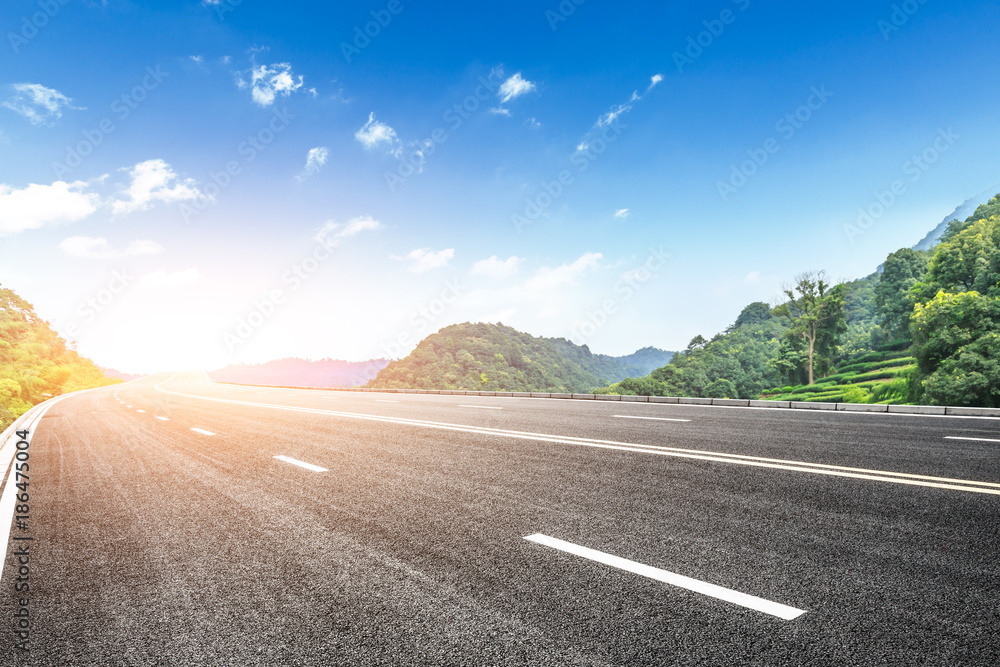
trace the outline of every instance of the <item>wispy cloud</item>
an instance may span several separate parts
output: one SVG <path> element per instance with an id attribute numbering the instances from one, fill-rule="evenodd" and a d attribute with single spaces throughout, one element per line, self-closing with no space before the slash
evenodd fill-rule
<path id="1" fill-rule="evenodd" d="M 453 248 L 445 249 L 438 251 L 432 251 L 430 248 L 414 249 L 404 257 L 391 256 L 392 259 L 401 260 L 409 260 L 410 264 L 408 270 L 413 273 L 417 274 L 446 266 L 453 257 L 455 252 Z"/>
<path id="2" fill-rule="evenodd" d="M 525 281 L 525 287 L 531 290 L 544 290 L 568 284 L 573 284 L 584 272 L 595 270 L 600 267 L 600 261 L 604 255 L 600 253 L 586 253 L 573 262 L 565 264 L 555 268 L 543 267 L 537 270 L 534 276 Z"/>
<path id="3" fill-rule="evenodd" d="M 611 125 L 622 115 L 632 110 L 634 103 L 639 101 L 664 79 L 663 75 L 656 74 L 651 77 L 646 89 L 641 95 L 636 89 L 626 103 L 613 105 L 608 111 L 600 115 L 592 128 L 578 144 L 576 148 L 578 152 L 586 151 L 590 147 L 591 143 L 601 131 Z"/>
<path id="4" fill-rule="evenodd" d="M 81 181 L 69 183 L 58 180 L 50 185 L 30 184 L 26 188 L 18 189 L 0 183 L 0 237 L 21 232 L 27 230 L 75 222 L 85 218 L 95 212 L 101 203 L 97 193 L 87 192 L 87 184 Z"/>
<path id="5" fill-rule="evenodd" d="M 314 239 L 327 247 L 336 247 L 345 239 L 356 235 L 367 230 L 377 230 L 381 228 L 380 222 L 369 216 L 360 216 L 350 220 L 346 223 L 338 223 L 333 220 L 327 221 L 317 232 Z"/>
<path id="6" fill-rule="evenodd" d="M 386 145 L 391 149 L 399 145 L 399 139 L 394 129 L 388 125 L 375 119 L 374 112 L 371 112 L 368 120 L 354 135 L 357 140 L 367 149 L 372 149 L 382 144 Z"/>
<path id="7" fill-rule="evenodd" d="M 150 240 L 138 240 L 131 242 L 122 250 L 117 250 L 104 238 L 81 236 L 73 236 L 62 241 L 59 246 L 65 253 L 73 257 L 97 259 L 109 259 L 143 255 L 160 254 L 164 249 L 162 245 Z"/>
<path id="8" fill-rule="evenodd" d="M 62 117 L 63 109 L 85 110 L 85 108 L 72 106 L 72 100 L 57 90 L 37 84 L 25 83 L 12 85 L 14 95 L 3 102 L 3 106 L 25 117 L 34 125 L 39 125 L 55 121 Z"/>
<path id="9" fill-rule="evenodd" d="M 519 270 L 520 264 L 525 260 L 516 256 L 512 256 L 505 260 L 501 260 L 495 255 L 488 258 L 478 261 L 470 268 L 470 275 L 478 275 L 497 280 L 504 279 L 513 275 Z"/>
<path id="10" fill-rule="evenodd" d="M 128 170 L 132 182 L 123 193 L 127 196 L 112 203 L 112 214 L 118 215 L 146 209 L 156 202 L 168 203 L 200 199 L 206 196 L 197 189 L 194 179 L 182 179 L 176 174 L 168 163 L 161 159 L 152 159 L 137 164 Z"/>
<path id="11" fill-rule="evenodd" d="M 623 208 L 617 210 L 613 216 L 617 219 L 626 219 L 630 214 L 629 208 Z"/>
<path id="12" fill-rule="evenodd" d="M 309 150 L 307 154 L 307 160 L 304 168 L 297 177 L 298 181 L 302 181 L 318 172 L 321 167 L 327 162 L 329 154 L 328 148 L 324 147 L 317 147 Z"/>

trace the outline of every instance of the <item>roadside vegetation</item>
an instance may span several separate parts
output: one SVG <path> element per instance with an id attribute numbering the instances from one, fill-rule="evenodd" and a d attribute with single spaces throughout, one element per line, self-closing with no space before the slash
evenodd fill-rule
<path id="1" fill-rule="evenodd" d="M 73 349 L 35 313 L 33 306 L 10 290 L 0 287 L 0 429 L 5 428 L 34 405 L 51 397 L 78 390 L 117 383 L 122 381 L 109 378 L 91 361 L 81 356 Z"/>

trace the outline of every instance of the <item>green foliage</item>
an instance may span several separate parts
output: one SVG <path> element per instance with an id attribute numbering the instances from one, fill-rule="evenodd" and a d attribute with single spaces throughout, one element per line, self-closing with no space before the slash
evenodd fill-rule
<path id="1" fill-rule="evenodd" d="M 423 340 L 412 353 L 403 359 L 392 362 L 365 386 L 377 388 L 451 389 L 489 391 L 541 391 L 582 393 L 630 377 L 644 375 L 649 367 L 641 364 L 669 359 L 671 353 L 646 347 L 633 355 L 619 358 L 593 354 L 587 346 L 578 346 L 565 339 L 534 337 L 506 326 L 481 323 L 465 323 L 447 327 Z"/>
<path id="2" fill-rule="evenodd" d="M 880 324 L 890 337 L 906 337 L 908 333 L 909 317 L 913 309 L 913 300 L 909 292 L 927 273 L 929 261 L 928 253 L 921 251 L 904 248 L 890 254 L 883 265 L 883 270 L 880 281 L 874 290 L 876 306 L 880 315 Z"/>
<path id="3" fill-rule="evenodd" d="M 704 396 L 710 398 L 730 399 L 739 397 L 736 387 L 729 379 L 723 378 L 718 378 L 705 387 L 703 391 Z"/>
<path id="4" fill-rule="evenodd" d="M 4 428 L 34 405 L 50 397 L 77 390 L 121 382 L 107 377 L 89 360 L 78 355 L 35 312 L 33 307 L 10 290 L 0 287 L 0 428 Z"/>

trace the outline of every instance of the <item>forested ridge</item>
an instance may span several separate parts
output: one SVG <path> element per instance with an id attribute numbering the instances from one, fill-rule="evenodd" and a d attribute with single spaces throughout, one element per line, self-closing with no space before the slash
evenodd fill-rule
<path id="1" fill-rule="evenodd" d="M 0 287 L 0 428 L 5 428 L 34 405 L 54 396 L 82 389 L 118 383 L 120 380 L 109 378 L 91 361 L 79 355 L 43 320 L 36 314 L 33 306 L 9 289 Z"/>
<path id="2" fill-rule="evenodd" d="M 635 375 L 643 375 L 669 359 L 672 353 L 652 348 L 644 348 L 626 357 L 612 357 L 592 353 L 586 345 L 580 346 L 562 338 L 547 338 L 535 337 L 501 324 L 464 323 L 447 327 L 423 340 L 412 353 L 403 359 L 392 362 L 365 386 L 375 388 L 455 389 L 493 391 L 525 391 L 590 392 L 594 388 Z"/>

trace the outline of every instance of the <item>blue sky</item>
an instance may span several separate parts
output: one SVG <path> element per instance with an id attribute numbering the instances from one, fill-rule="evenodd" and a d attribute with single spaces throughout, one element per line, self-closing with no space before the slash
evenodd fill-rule
<path id="1" fill-rule="evenodd" d="M 593 1 L 534 3 L 311 2 L 11 0 L 4 5 L 0 35 L 0 282 L 33 302 L 40 313 L 98 363 L 128 371 L 217 366 L 289 356 L 360 359 L 404 355 L 424 336 L 454 321 L 500 321 L 536 335 L 568 337 L 601 353 L 625 354 L 648 344 L 673 350 L 725 328 L 751 300 L 771 301 L 798 272 L 825 269 L 834 280 L 866 276 L 893 250 L 912 245 L 964 200 L 1000 184 L 1000 139 L 996 119 L 1000 55 L 995 33 L 1000 7 L 991 2 L 843 2 L 833 6 L 737 1 L 616 4 Z"/>

